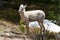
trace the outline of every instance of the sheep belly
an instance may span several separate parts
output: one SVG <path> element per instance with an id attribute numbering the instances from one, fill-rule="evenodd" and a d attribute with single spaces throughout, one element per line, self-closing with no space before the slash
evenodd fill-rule
<path id="1" fill-rule="evenodd" d="M 34 16 L 30 15 L 29 18 L 31 20 L 37 20 L 37 16 Z"/>
<path id="2" fill-rule="evenodd" d="M 45 16 L 42 12 L 42 14 L 40 13 L 35 14 L 37 15 L 29 15 L 29 19 L 32 20 L 37 20 L 38 19 L 42 20 L 46 17 Z"/>

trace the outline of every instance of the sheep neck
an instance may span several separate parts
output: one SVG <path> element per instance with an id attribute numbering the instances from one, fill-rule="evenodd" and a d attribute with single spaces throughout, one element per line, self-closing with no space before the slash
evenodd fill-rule
<path id="1" fill-rule="evenodd" d="M 24 20 L 25 17 L 24 16 L 25 8 L 24 10 L 20 12 L 20 15 L 23 20 Z"/>
<path id="2" fill-rule="evenodd" d="M 21 15 L 25 16 L 24 15 L 25 10 L 24 8 L 21 12 Z"/>

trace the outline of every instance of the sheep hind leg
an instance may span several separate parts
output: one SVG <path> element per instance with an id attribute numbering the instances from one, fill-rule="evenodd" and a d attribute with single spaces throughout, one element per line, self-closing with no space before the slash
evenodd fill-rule
<path id="1" fill-rule="evenodd" d="M 45 33 L 46 35 L 46 33 L 44 25 L 43 26 L 43 21 L 41 21 L 42 26 L 42 30 L 43 40 L 47 40 L 46 37 Z"/>
<path id="2" fill-rule="evenodd" d="M 45 29 L 43 23 L 43 21 L 38 21 L 38 22 L 40 26 L 40 40 L 44 40 Z"/>
<path id="3" fill-rule="evenodd" d="M 40 26 L 40 40 L 43 40 L 42 30 L 42 26 L 40 22 L 38 22 Z"/>

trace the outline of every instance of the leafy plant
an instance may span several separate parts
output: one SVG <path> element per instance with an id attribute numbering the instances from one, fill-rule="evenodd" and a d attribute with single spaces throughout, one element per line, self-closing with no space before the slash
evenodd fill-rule
<path id="1" fill-rule="evenodd" d="M 22 20 L 20 20 L 20 24 L 19 29 L 24 33 L 25 32 L 25 28 Z"/>

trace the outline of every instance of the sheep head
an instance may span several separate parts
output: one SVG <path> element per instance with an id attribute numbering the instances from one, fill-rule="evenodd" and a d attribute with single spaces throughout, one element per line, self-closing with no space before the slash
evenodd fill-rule
<path id="1" fill-rule="evenodd" d="M 25 5 L 21 4 L 18 11 L 20 11 L 18 12 L 24 11 L 27 6 L 28 5 Z"/>

